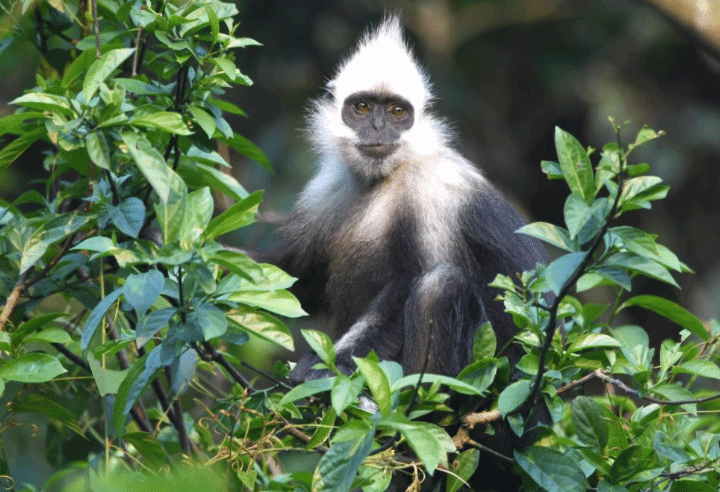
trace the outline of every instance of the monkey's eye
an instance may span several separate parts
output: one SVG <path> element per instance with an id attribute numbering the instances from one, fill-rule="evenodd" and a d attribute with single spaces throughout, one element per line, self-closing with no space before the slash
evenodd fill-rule
<path id="1" fill-rule="evenodd" d="M 399 105 L 395 104 L 397 105 L 391 105 L 389 109 L 390 114 L 395 117 L 401 117 L 405 115 L 406 111 L 406 110 L 403 106 Z"/>
<path id="2" fill-rule="evenodd" d="M 370 109 L 370 105 L 365 101 L 359 101 L 354 104 L 354 107 L 357 112 L 362 113 L 367 113 Z"/>

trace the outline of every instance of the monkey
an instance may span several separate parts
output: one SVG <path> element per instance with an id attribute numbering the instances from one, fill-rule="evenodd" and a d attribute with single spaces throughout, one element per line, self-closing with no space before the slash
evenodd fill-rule
<path id="1" fill-rule="evenodd" d="M 547 260 L 539 241 L 514 232 L 527 221 L 479 170 L 454 149 L 448 123 L 433 114 L 434 95 L 428 76 L 415 59 L 404 37 L 398 16 L 390 15 L 374 30 L 368 32 L 326 85 L 325 95 L 312 103 L 305 132 L 319 160 L 316 174 L 302 190 L 286 225 L 279 229 L 279 245 L 268 259 L 298 279 L 292 290 L 308 312 L 322 314 L 338 337 L 334 343 L 338 369 L 349 375 L 355 370 L 352 356 L 365 357 L 372 349 L 380 359 L 400 362 L 405 374 L 424 372 L 455 376 L 471 361 L 473 342 L 478 326 L 490 320 L 500 347 L 506 345 L 518 331 L 500 303 L 493 300 L 500 292 L 487 286 L 499 274 L 512 276 Z M 294 383 L 333 375 L 327 370 L 313 368 L 321 359 L 311 350 L 300 358 L 290 375 Z"/>

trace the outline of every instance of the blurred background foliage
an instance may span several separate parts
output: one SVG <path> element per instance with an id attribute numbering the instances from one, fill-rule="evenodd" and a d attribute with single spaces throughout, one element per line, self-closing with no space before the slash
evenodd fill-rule
<path id="1" fill-rule="evenodd" d="M 264 46 L 237 53 L 236 65 L 255 82 L 254 87 L 232 93 L 229 98 L 247 112 L 248 117 L 229 118 L 234 130 L 255 142 L 266 154 L 276 170 L 275 176 L 239 155 L 229 154 L 235 175 L 248 190 L 266 189 L 262 221 L 251 235 L 228 238 L 228 242 L 254 247 L 269 241 L 269 231 L 291 207 L 295 196 L 314 170 L 313 157 L 300 131 L 309 99 L 321 95 L 323 85 L 369 25 L 377 24 L 385 12 L 400 11 L 416 55 L 429 72 L 437 97 L 435 111 L 452 122 L 458 137 L 456 146 L 523 210 L 529 219 L 561 223 L 565 183 L 547 181 L 540 171 L 539 161 L 553 158 L 553 130 L 557 124 L 584 141 L 599 145 L 614 138 L 608 115 L 617 121 L 632 120 L 628 138 L 643 124 L 668 132 L 666 137 L 641 149 L 634 158 L 654 164 L 653 172 L 673 187 L 668 198 L 655 206 L 651 214 L 637 214 L 634 225 L 655 234 L 698 274 L 678 277 L 681 291 L 650 281 L 638 284 L 637 291 L 659 293 L 687 307 L 702 319 L 720 317 L 720 112 L 720 2 L 716 0 L 451 0 L 399 1 L 345 0 L 330 2 L 247 0 L 238 2 L 241 35 L 258 40 Z M 14 44 L 0 54 L 0 116 L 15 111 L 6 104 L 34 85 L 33 76 L 38 61 L 51 67 L 56 60 L 43 60 L 31 43 Z M 8 200 L 24 191 L 42 171 L 40 148 L 0 173 L 0 196 Z M 625 322 L 644 324 L 657 341 L 674 335 L 680 328 L 646 311 L 636 311 Z M 12 29 L 13 21 L 0 12 L 0 30 Z M 592 302 L 611 302 L 600 297 Z"/>

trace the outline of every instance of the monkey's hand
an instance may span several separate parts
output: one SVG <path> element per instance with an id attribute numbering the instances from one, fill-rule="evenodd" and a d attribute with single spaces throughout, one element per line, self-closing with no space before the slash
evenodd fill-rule
<path id="1" fill-rule="evenodd" d="M 313 369 L 313 366 L 323 361 L 312 351 L 307 351 L 300 359 L 295 367 L 290 374 L 290 380 L 292 384 L 299 384 L 306 381 L 325 378 L 335 376 L 334 372 L 328 369 Z M 355 366 L 350 357 L 344 357 L 338 356 L 336 362 L 336 366 L 343 374 L 350 375 L 355 371 Z"/>

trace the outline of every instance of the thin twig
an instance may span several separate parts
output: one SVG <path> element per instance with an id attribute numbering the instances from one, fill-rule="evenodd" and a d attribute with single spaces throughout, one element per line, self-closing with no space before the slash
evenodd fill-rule
<path id="1" fill-rule="evenodd" d="M 92 372 L 88 363 L 61 344 L 57 343 L 52 343 L 53 347 L 66 357 L 69 360 L 90 374 Z M 153 427 L 133 406 L 130 411 L 131 416 L 140 429 L 151 434 L 153 433 Z"/>
<path id="2" fill-rule="evenodd" d="M 625 156 L 620 161 L 620 167 L 618 175 L 618 186 L 612 206 L 608 213 L 602 228 L 595 236 L 592 244 L 586 253 L 582 261 L 576 268 L 564 284 L 555 299 L 550 310 L 550 315 L 546 329 L 545 338 L 540 353 L 538 365 L 538 373 L 531 389 L 530 395 L 525 404 L 520 406 L 516 412 L 523 410 L 524 411 L 528 405 L 534 405 L 538 396 L 545 370 L 545 360 L 550 349 L 556 328 L 557 320 L 557 314 L 560 304 L 571 288 L 584 273 L 586 269 L 592 260 L 594 254 L 600 246 L 602 239 L 610 227 L 617 212 L 620 198 L 622 194 L 624 181 L 623 176 L 624 170 Z"/>
<path id="3" fill-rule="evenodd" d="M 4 331 L 6 325 L 10 317 L 14 311 L 22 295 L 26 290 L 44 277 L 60 260 L 65 255 L 72 245 L 77 234 L 76 232 L 69 236 L 56 255 L 41 269 L 34 276 L 30 277 L 30 270 L 23 273 L 7 299 L 0 316 L 0 331 Z M 94 229 L 85 235 L 85 237 L 92 235 L 96 229 Z"/>
<path id="4" fill-rule="evenodd" d="M 203 360 L 210 361 L 214 361 L 219 363 L 222 367 L 226 369 L 233 379 L 244 388 L 246 388 L 251 391 L 256 391 L 253 387 L 232 364 L 230 364 L 224 356 L 214 348 L 210 342 L 205 341 L 202 348 L 196 344 L 193 346 Z"/>
<path id="5" fill-rule="evenodd" d="M 660 405 L 671 406 L 689 404 L 700 404 L 715 400 L 720 399 L 720 393 L 703 398 L 679 400 L 663 400 L 648 396 L 642 395 L 636 390 L 629 387 L 620 380 L 612 378 L 599 369 L 592 373 L 598 378 L 628 393 L 650 403 L 654 403 Z"/>
<path id="6" fill-rule="evenodd" d="M 98 59 L 101 58 L 101 45 L 99 27 L 99 22 L 97 6 L 97 0 L 91 0 L 92 12 L 93 19 L 94 23 L 95 39 L 96 43 L 96 56 Z"/>

